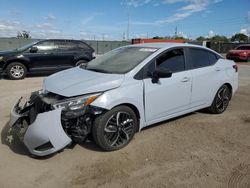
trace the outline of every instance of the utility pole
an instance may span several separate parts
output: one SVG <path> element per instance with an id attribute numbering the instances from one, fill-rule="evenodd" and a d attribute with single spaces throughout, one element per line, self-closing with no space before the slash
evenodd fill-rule
<path id="1" fill-rule="evenodd" d="M 124 40 L 126 40 L 126 35 L 124 31 L 123 33 L 122 40 L 126 41 Z"/>
<path id="2" fill-rule="evenodd" d="M 177 37 L 178 32 L 177 27 L 176 25 L 175 30 L 175 37 Z"/>
<path id="3" fill-rule="evenodd" d="M 127 30 L 127 40 L 129 40 L 130 36 L 129 38 L 130 32 L 130 8 L 128 5 L 128 17 Z"/>

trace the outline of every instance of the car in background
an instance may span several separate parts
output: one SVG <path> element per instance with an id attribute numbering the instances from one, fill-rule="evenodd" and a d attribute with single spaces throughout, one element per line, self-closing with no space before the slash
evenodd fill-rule
<path id="1" fill-rule="evenodd" d="M 22 79 L 29 73 L 52 73 L 70 68 L 81 65 L 84 65 L 95 57 L 94 49 L 84 42 L 83 41 L 75 40 L 52 39 L 48 40 L 44 40 L 32 43 L 17 49 L 10 51 L 0 52 L 0 74 L 7 74 L 8 77 L 13 80 Z"/>
<path id="2" fill-rule="evenodd" d="M 246 44 L 248 45 L 241 45 L 232 50 L 231 50 L 227 53 L 226 58 L 229 59 L 236 61 L 245 61 L 250 62 L 250 44 Z"/>
<path id="3" fill-rule="evenodd" d="M 122 47 L 111 51 L 93 60 L 85 67 L 81 66 L 59 72 L 44 79 L 42 90 L 32 93 L 29 100 L 25 102 L 20 98 L 11 112 L 9 124 L 28 149 L 33 155 L 42 156 L 49 155 L 61 150 L 73 142 L 82 143 L 90 136 L 103 150 L 110 151 L 121 149 L 131 141 L 135 133 L 150 125 L 204 108 L 208 108 L 211 113 L 218 114 L 225 112 L 231 98 L 238 88 L 238 67 L 232 60 L 226 60 L 219 54 L 207 48 L 189 44 L 165 43 L 145 43 Z"/>

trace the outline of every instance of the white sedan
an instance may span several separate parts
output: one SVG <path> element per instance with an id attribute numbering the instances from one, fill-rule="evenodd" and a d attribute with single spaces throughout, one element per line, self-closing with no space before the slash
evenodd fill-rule
<path id="1" fill-rule="evenodd" d="M 85 67 L 78 67 L 57 73 L 45 79 L 42 90 L 32 93 L 30 99 L 20 108 L 20 99 L 11 112 L 10 124 L 32 154 L 42 156 L 54 153 L 64 148 L 73 142 L 83 143 L 91 134 L 96 142 L 102 149 L 109 151 L 120 149 L 127 145 L 132 139 L 135 133 L 145 127 L 168 119 L 205 108 L 212 113 L 219 114 L 225 111 L 231 98 L 238 87 L 238 67 L 233 61 L 224 59 L 221 55 L 207 48 L 199 46 L 187 44 L 160 43 L 132 45 L 119 48 L 111 51 L 98 58 L 93 60 Z"/>

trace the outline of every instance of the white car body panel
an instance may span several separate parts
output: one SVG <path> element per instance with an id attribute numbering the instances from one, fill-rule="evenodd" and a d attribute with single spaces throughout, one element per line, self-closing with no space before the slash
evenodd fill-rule
<path id="1" fill-rule="evenodd" d="M 144 107 L 143 100 L 143 84 L 142 80 L 136 80 L 132 78 L 127 78 L 120 87 L 113 90 L 111 90 L 107 91 L 95 100 L 91 105 L 96 106 L 110 110 L 111 109 L 118 105 L 125 104 L 130 104 L 136 107 L 139 112 L 140 118 L 140 127 L 144 127 L 145 125 Z"/>
<path id="2" fill-rule="evenodd" d="M 134 110 L 138 116 L 139 122 L 139 130 L 155 123 L 172 118 L 210 106 L 212 104 L 215 94 L 222 85 L 227 84 L 232 88 L 232 94 L 234 94 L 238 87 L 238 75 L 233 67 L 235 62 L 220 58 L 216 64 L 202 68 L 193 69 L 175 73 L 169 78 L 160 78 L 158 83 L 153 84 L 151 78 L 135 79 L 134 76 L 147 64 L 154 58 L 166 50 L 176 47 L 195 47 L 210 50 L 206 48 L 188 44 L 158 43 L 148 44 L 132 45 L 135 46 L 157 48 L 158 50 L 148 57 L 126 74 L 111 74 L 101 73 L 85 70 L 78 67 L 57 73 L 44 79 L 43 90 L 66 97 L 72 97 L 96 93 L 102 93 L 99 97 L 92 102 L 91 106 L 99 107 L 103 109 L 110 110 L 115 107 L 121 105 L 128 105 Z M 24 136 L 24 142 L 30 152 L 36 155 L 42 156 L 50 154 L 60 150 L 72 141 L 63 130 L 61 122 L 61 108 L 38 114 L 34 123 L 30 125 Z M 39 152 L 35 151 L 34 148 L 50 141 L 54 147 L 50 150 Z M 10 121 L 11 127 L 18 120 L 19 115 L 12 111 Z"/>
<path id="3" fill-rule="evenodd" d="M 184 71 L 182 72 L 175 73 L 169 78 L 161 78 L 158 83 L 153 84 L 151 78 L 144 79 L 145 95 L 145 109 L 146 121 L 149 122 L 159 119 L 168 115 L 183 111 L 189 108 L 190 104 L 191 94 L 191 83 L 192 83 L 190 71 Z"/>
<path id="4" fill-rule="evenodd" d="M 54 74 L 44 79 L 44 84 L 43 89 L 66 97 L 70 97 L 75 96 L 91 93 L 101 92 L 119 87 L 120 85 L 124 79 L 124 75 L 114 74 L 107 74 L 90 71 L 83 69 L 82 70 L 79 66 L 74 68 L 70 69 L 60 72 Z"/>

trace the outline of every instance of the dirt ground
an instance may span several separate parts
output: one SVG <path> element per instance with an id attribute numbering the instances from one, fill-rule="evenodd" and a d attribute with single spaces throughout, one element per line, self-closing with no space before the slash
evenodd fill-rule
<path id="1" fill-rule="evenodd" d="M 24 188 L 43 187 L 71 187 L 75 188 L 86 187 L 153 187 L 193 187 L 250 188 L 250 65 L 240 65 L 240 87 L 237 93 L 233 98 L 227 111 L 220 115 L 213 115 L 202 112 L 196 112 L 176 119 L 161 123 L 146 129 L 136 135 L 130 144 L 125 148 L 121 150 L 113 152 L 102 152 L 94 143 L 90 142 L 80 145 L 76 145 L 48 158 L 36 159 L 30 157 L 24 146 L 16 138 L 11 136 L 9 132 L 8 122 L 10 109 L 19 97 L 41 88 L 43 77 L 31 77 L 20 81 L 0 80 L 0 130 L 1 134 L 0 153 L 0 187 L 5 188 L 26 187 Z"/>

